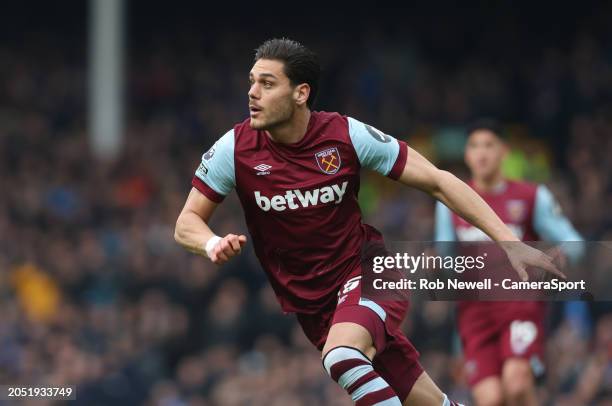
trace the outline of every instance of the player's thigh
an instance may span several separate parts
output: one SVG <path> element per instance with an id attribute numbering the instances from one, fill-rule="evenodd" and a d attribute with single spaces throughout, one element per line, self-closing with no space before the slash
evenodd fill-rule
<path id="1" fill-rule="evenodd" d="M 323 357 L 333 348 L 344 346 L 355 348 L 362 352 L 371 360 L 375 357 L 376 351 L 371 334 L 366 328 L 359 324 L 352 322 L 340 322 L 332 325 L 329 331 L 326 342 L 323 348 L 322 355 Z"/>
<path id="2" fill-rule="evenodd" d="M 490 376 L 483 379 L 473 386 L 472 393 L 474 401 L 476 406 L 502 406 L 504 401 L 502 383 L 500 378 L 496 376 Z"/>
<path id="3" fill-rule="evenodd" d="M 545 343 L 544 312 L 533 312 L 529 311 L 522 314 L 517 314 L 516 318 L 509 323 L 500 340 L 503 366 L 502 371 L 502 384 L 505 390 L 510 392 L 521 391 L 525 388 L 535 384 L 535 377 L 539 377 L 544 373 L 545 367 L 543 360 Z"/>
<path id="4" fill-rule="evenodd" d="M 465 311 L 459 311 L 459 317 L 458 324 L 462 347 L 464 360 L 464 368 L 470 387 L 473 388 L 480 382 L 489 377 L 495 377 L 500 378 L 503 359 L 502 352 L 500 348 L 500 341 L 504 328 L 489 317 L 483 317 L 479 319 L 482 314 L 483 310 L 481 302 L 473 305 Z"/>
<path id="5" fill-rule="evenodd" d="M 444 399 L 444 394 L 427 374 L 427 373 L 423 371 L 414 383 L 410 392 L 403 402 L 403 406 L 441 406 Z"/>
<path id="6" fill-rule="evenodd" d="M 348 346 L 356 348 L 364 353 L 368 358 L 373 359 L 375 353 L 386 347 L 387 335 L 387 324 L 391 319 L 387 314 L 396 308 L 387 309 L 382 305 L 361 297 L 361 278 L 359 274 L 347 280 L 340 292 L 337 304 L 323 351 L 323 356 L 330 350 L 339 346 Z"/>
<path id="7" fill-rule="evenodd" d="M 467 377 L 469 386 L 474 388 L 482 381 L 490 377 L 494 377 L 499 380 L 502 370 L 503 360 L 499 345 L 497 340 L 485 341 L 474 341 L 468 340 L 462 340 L 464 361 L 464 370 Z"/>
<path id="8" fill-rule="evenodd" d="M 504 391 L 505 392 L 511 395 L 516 395 L 527 392 L 533 389 L 535 384 L 535 380 L 530 363 L 527 359 L 521 358 L 509 358 L 504 362 L 502 370 L 502 383 Z"/>

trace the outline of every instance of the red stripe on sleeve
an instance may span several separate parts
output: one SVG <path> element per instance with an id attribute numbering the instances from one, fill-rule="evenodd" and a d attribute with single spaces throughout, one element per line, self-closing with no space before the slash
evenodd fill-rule
<path id="1" fill-rule="evenodd" d="M 212 201 L 216 203 L 221 203 L 225 197 L 217 192 L 211 188 L 199 178 L 196 176 L 194 176 L 191 183 L 193 187 L 194 187 Z"/>
<path id="2" fill-rule="evenodd" d="M 407 160 L 408 150 L 407 145 L 404 141 L 398 140 L 399 148 L 399 152 L 396 161 L 391 170 L 387 176 L 392 179 L 397 180 L 401 175 L 404 169 Z"/>

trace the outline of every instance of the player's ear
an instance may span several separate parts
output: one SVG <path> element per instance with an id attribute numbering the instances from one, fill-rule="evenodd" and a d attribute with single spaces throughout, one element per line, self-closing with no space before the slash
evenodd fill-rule
<path id="1" fill-rule="evenodd" d="M 303 83 L 296 86 L 295 87 L 293 96 L 296 103 L 299 106 L 306 104 L 310 93 L 310 87 L 307 83 Z"/>

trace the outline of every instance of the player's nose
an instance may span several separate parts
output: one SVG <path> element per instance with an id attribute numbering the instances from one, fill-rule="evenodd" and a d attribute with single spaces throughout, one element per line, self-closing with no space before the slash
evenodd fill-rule
<path id="1" fill-rule="evenodd" d="M 254 83 L 250 88 L 248 94 L 249 99 L 255 99 L 259 98 L 259 92 L 258 88 L 257 83 Z"/>

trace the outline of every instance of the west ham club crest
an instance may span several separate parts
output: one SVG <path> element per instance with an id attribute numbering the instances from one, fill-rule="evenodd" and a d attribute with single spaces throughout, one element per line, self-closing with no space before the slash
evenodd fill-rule
<path id="1" fill-rule="evenodd" d="M 508 200 L 506 204 L 506 208 L 509 218 L 514 222 L 518 222 L 522 221 L 527 213 L 527 208 L 525 202 L 521 200 Z"/>
<path id="2" fill-rule="evenodd" d="M 315 153 L 315 159 L 319 167 L 324 173 L 329 174 L 335 174 L 340 169 L 341 163 L 340 155 L 338 149 L 335 147 L 334 147 Z"/>

